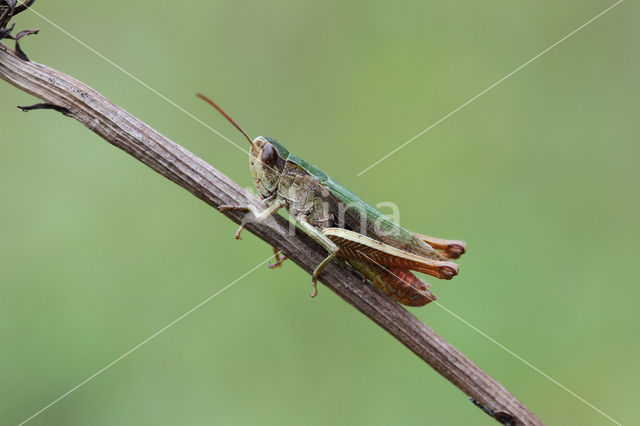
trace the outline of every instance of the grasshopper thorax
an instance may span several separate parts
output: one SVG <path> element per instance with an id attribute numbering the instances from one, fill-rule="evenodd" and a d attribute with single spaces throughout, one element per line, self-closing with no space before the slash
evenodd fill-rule
<path id="1" fill-rule="evenodd" d="M 270 198 L 274 196 L 278 188 L 279 181 L 286 164 L 286 160 L 288 156 L 288 151 L 274 140 L 270 138 L 259 136 L 252 141 L 250 153 L 250 166 L 255 186 L 259 194 L 263 198 Z"/>

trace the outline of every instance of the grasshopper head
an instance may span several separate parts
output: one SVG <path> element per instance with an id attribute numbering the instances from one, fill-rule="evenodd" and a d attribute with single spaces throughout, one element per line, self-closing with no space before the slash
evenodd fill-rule
<path id="1" fill-rule="evenodd" d="M 245 131 L 221 108 L 212 100 L 201 94 L 196 95 L 208 103 L 221 113 L 238 131 L 242 133 L 249 142 L 251 146 L 250 153 L 250 166 L 255 186 L 259 194 L 263 198 L 268 198 L 274 195 L 277 190 L 280 177 L 285 167 L 289 152 L 281 145 L 271 138 L 260 136 L 256 138 L 252 141 Z"/>
<path id="2" fill-rule="evenodd" d="M 288 155 L 288 151 L 274 140 L 270 138 L 259 136 L 252 141 L 250 155 L 250 166 L 255 186 L 257 190 L 262 198 L 268 198 L 276 193 L 281 174 L 286 164 L 286 159 Z"/>

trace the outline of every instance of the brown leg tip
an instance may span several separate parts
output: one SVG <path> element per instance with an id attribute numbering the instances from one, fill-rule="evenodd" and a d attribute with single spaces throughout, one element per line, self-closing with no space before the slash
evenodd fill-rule
<path id="1" fill-rule="evenodd" d="M 444 279 L 450 279 L 454 277 L 458 273 L 453 267 L 447 266 L 441 266 L 440 269 L 441 278 Z"/>
<path id="2" fill-rule="evenodd" d="M 456 244 L 454 244 L 447 247 L 447 256 L 451 259 L 456 259 L 458 258 L 466 252 L 466 248 L 463 246 Z"/>

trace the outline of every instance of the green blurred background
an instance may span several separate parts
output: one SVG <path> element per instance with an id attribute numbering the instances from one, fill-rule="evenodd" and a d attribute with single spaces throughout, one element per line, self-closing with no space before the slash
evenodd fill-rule
<path id="1" fill-rule="evenodd" d="M 39 0 L 34 9 L 242 146 L 246 142 L 231 126 L 193 94 L 201 90 L 221 103 L 252 135 L 270 135 L 372 203 L 391 200 L 400 206 L 403 226 L 422 233 L 466 240 L 470 246 L 456 280 L 432 283 L 440 303 L 624 424 L 637 423 L 638 338 L 638 196 L 639 6 L 626 1 L 365 174 L 356 178 L 360 171 L 614 3 L 606 1 L 526 2 L 376 1 L 162 1 L 58 2 Z M 0 93 L 0 424 L 17 424 L 263 260 L 272 249 L 248 233 L 240 243 L 232 239 L 236 226 L 196 198 L 111 146 L 74 121 L 52 112 L 23 113 L 14 108 L 37 100 L 2 82 Z M 368 424 L 491 425 L 495 422 L 467 401 L 465 396 L 395 340 L 322 286 L 318 299 L 309 300 L 309 276 L 291 263 L 279 271 L 261 268 L 29 422 L 36 425 Z M 17 28 L 42 28 L 23 45 L 32 59 L 74 75 L 242 184 L 251 185 L 247 159 L 240 151 L 29 11 L 17 18 Z M 549 424 L 608 425 L 610 421 L 436 305 L 411 311 L 490 373 Z"/>

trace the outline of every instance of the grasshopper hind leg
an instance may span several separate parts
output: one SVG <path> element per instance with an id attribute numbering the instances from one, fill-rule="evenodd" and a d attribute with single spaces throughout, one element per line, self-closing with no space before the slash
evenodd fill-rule
<path id="1" fill-rule="evenodd" d="M 437 251 L 448 259 L 457 259 L 466 252 L 466 243 L 462 241 L 454 240 L 448 240 L 429 236 L 415 233 L 414 234 L 416 237 L 427 243 L 437 250 Z"/>

